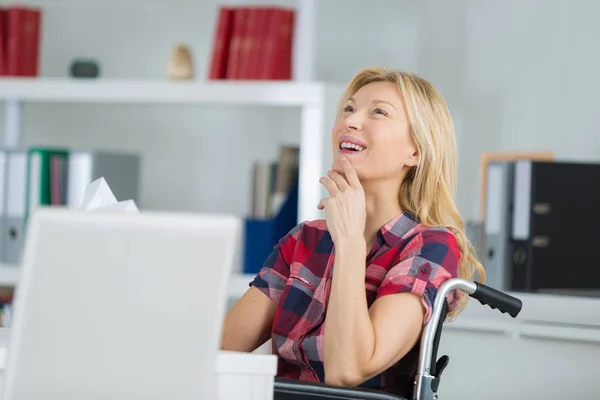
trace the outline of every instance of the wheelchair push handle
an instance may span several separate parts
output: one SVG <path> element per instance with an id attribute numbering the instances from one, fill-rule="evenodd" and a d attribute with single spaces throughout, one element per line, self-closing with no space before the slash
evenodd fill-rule
<path id="1" fill-rule="evenodd" d="M 483 305 L 488 305 L 493 309 L 497 309 L 502 312 L 508 314 L 515 319 L 522 309 L 522 301 L 519 299 L 503 292 L 478 282 L 474 282 L 476 287 L 473 293 L 470 293 L 470 297 L 478 300 Z"/>

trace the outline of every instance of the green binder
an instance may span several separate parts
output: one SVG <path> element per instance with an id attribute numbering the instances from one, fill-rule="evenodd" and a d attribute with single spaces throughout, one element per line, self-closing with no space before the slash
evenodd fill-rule
<path id="1" fill-rule="evenodd" d="M 58 182 L 52 182 L 56 179 L 62 179 L 55 175 L 53 177 L 52 168 L 53 158 L 57 157 L 63 161 L 66 165 L 68 159 L 69 153 L 68 149 L 57 148 L 29 147 L 28 152 L 27 181 L 27 197 L 26 218 L 38 207 L 52 205 L 52 186 L 61 184 Z"/>

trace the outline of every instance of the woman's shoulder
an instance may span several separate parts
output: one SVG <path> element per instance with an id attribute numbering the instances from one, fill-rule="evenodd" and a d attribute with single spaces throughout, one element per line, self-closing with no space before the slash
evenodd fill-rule
<path id="1" fill-rule="evenodd" d="M 310 220 L 301 222 L 296 225 L 291 229 L 284 236 L 279 239 L 278 248 L 291 257 L 295 257 L 301 254 L 307 255 L 314 252 L 322 253 L 329 251 L 333 243 L 330 235 L 327 229 L 325 220 Z"/>
<path id="2" fill-rule="evenodd" d="M 422 238 L 425 238 L 434 241 L 439 241 L 443 243 L 447 243 L 452 241 L 456 241 L 456 237 L 455 233 L 451 228 L 443 226 L 430 226 L 419 224 L 416 228 L 416 234 Z"/>
<path id="3" fill-rule="evenodd" d="M 314 219 L 316 220 L 311 220 L 305 221 L 300 223 L 304 228 L 310 231 L 312 230 L 319 231 L 327 231 L 326 219 Z"/>
<path id="4" fill-rule="evenodd" d="M 422 224 L 417 224 L 405 237 L 400 245 L 402 249 L 400 253 L 400 258 L 405 258 L 414 256 L 429 257 L 434 259 L 439 262 L 446 258 L 446 262 L 457 263 L 460 258 L 460 252 L 455 232 L 451 228 L 443 226 L 429 226 Z"/>
<path id="5" fill-rule="evenodd" d="M 407 241 L 421 241 L 447 243 L 456 241 L 456 236 L 454 230 L 445 226 L 431 226 L 419 223 L 414 226 L 414 228 L 404 236 Z"/>
<path id="6" fill-rule="evenodd" d="M 310 220 L 301 222 L 294 227 L 288 234 L 293 236 L 297 239 L 301 239 L 304 241 L 311 241 L 315 240 L 320 241 L 324 235 L 329 235 L 327 228 L 326 221 L 323 219 L 317 219 L 315 220 Z"/>

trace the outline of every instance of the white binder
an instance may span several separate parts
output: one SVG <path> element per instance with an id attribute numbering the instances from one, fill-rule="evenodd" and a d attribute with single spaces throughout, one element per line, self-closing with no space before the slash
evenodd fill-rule
<path id="1" fill-rule="evenodd" d="M 489 163 L 487 169 L 486 217 L 484 225 L 485 233 L 485 245 L 484 266 L 486 270 L 487 279 L 486 284 L 500 290 L 509 290 L 511 265 L 510 236 L 511 231 L 514 171 L 514 161 L 495 161 Z"/>

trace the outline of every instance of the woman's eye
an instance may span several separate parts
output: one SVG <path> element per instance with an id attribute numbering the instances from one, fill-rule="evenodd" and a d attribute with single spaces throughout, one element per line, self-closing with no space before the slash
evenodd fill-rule
<path id="1" fill-rule="evenodd" d="M 353 110 L 352 106 L 348 105 L 344 107 L 344 112 L 352 112 L 354 109 Z"/>
<path id="2" fill-rule="evenodd" d="M 378 109 L 375 109 L 375 113 L 378 114 L 382 115 L 387 116 L 387 113 L 381 109 L 380 108 L 376 108 Z"/>

